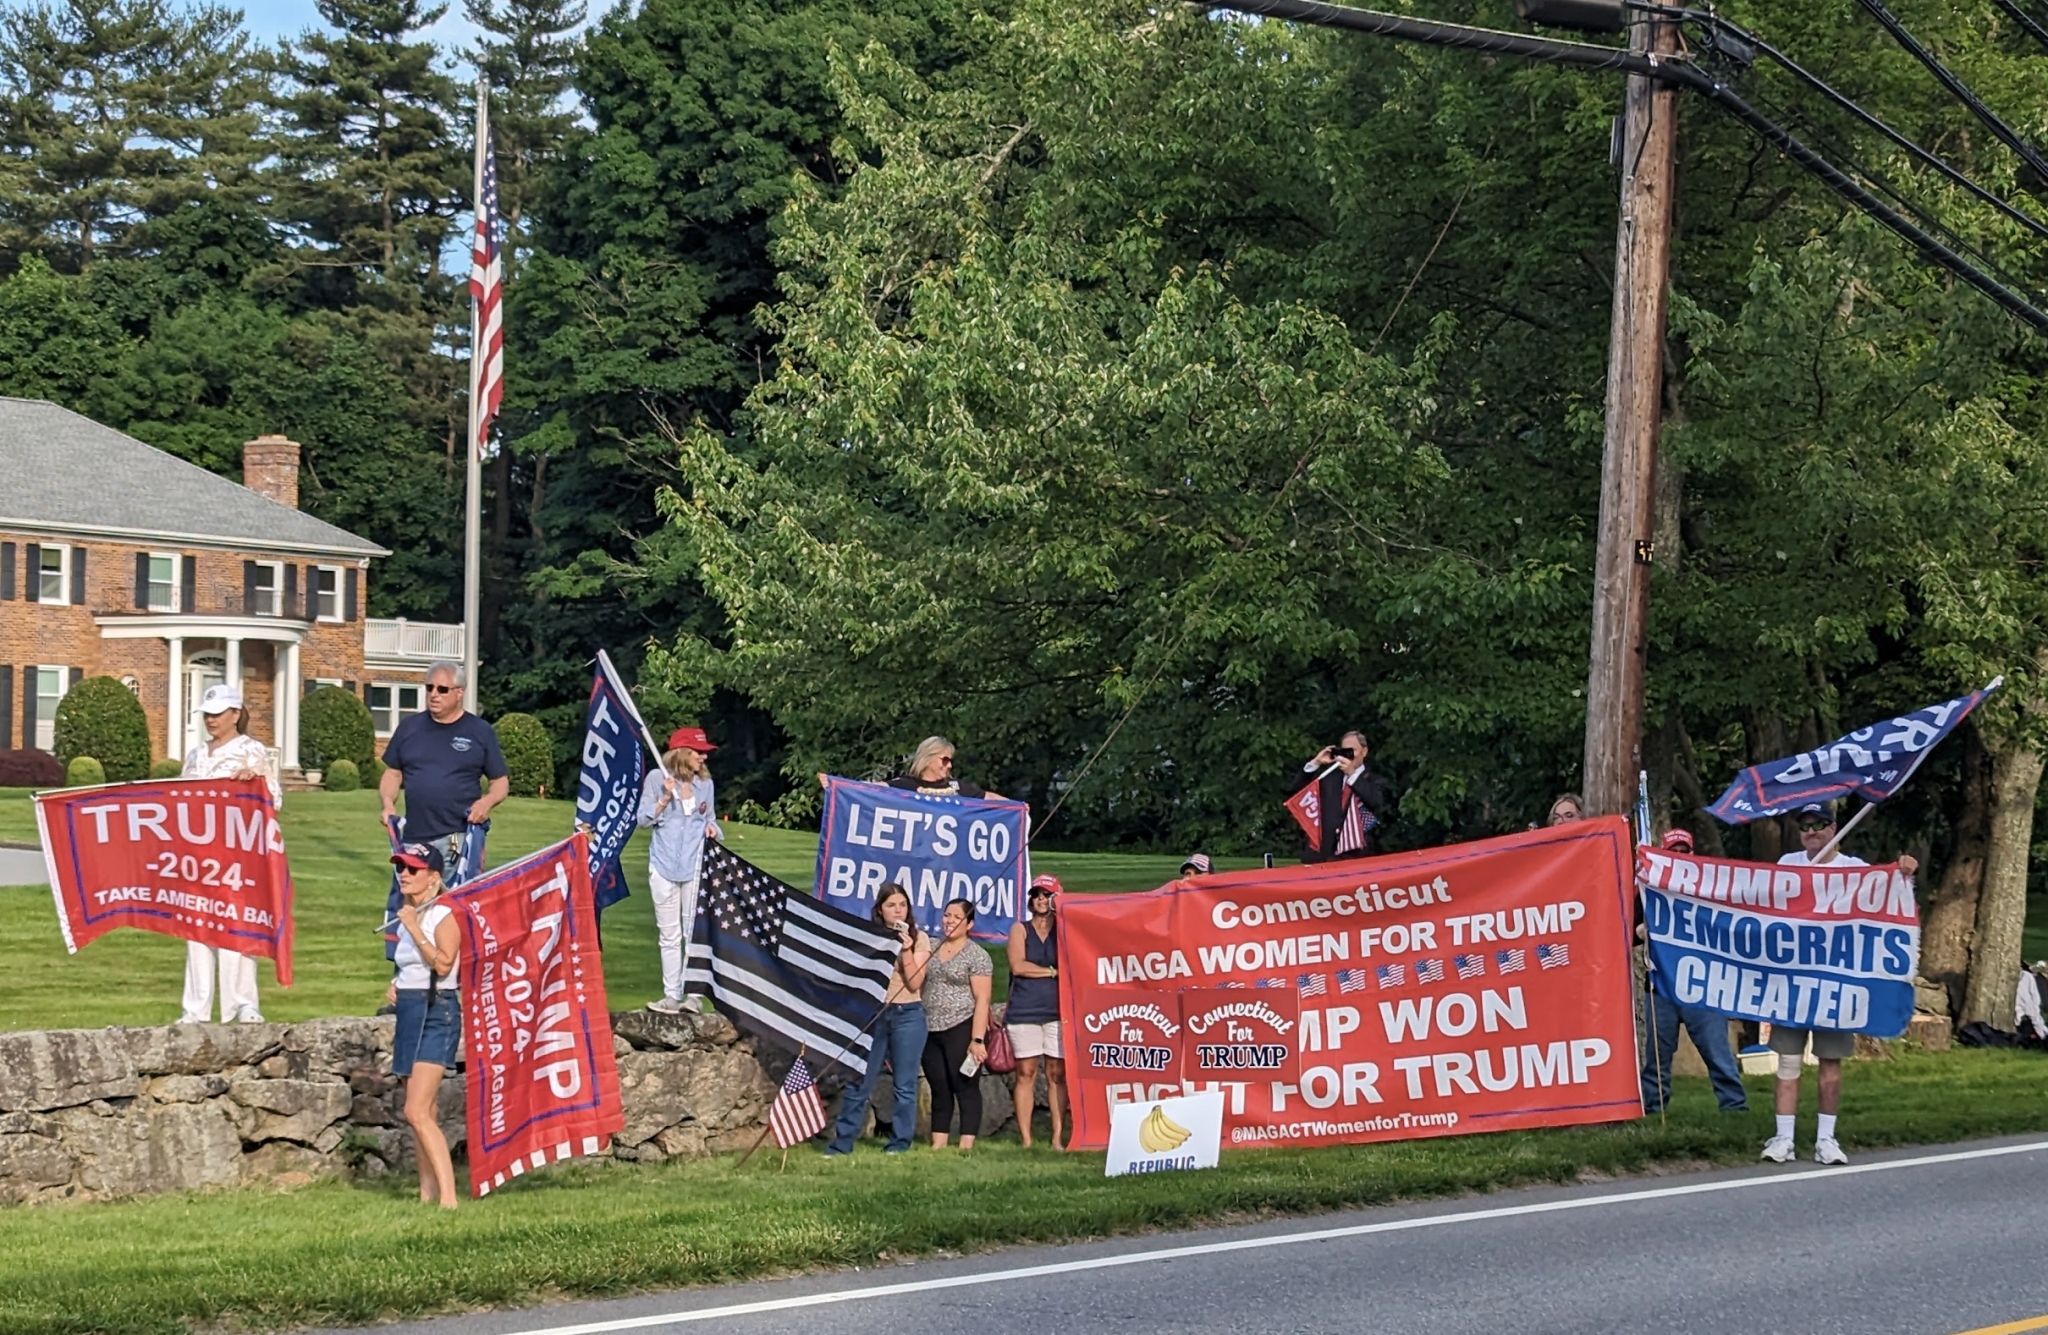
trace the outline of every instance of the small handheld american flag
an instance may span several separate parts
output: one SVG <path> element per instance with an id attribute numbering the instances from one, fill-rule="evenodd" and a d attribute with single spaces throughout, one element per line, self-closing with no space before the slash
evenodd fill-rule
<path id="1" fill-rule="evenodd" d="M 785 1150 L 814 1136 L 825 1127 L 827 1119 L 816 1082 L 803 1056 L 799 1055 L 794 1062 L 770 1110 L 770 1127 L 778 1147 Z"/>

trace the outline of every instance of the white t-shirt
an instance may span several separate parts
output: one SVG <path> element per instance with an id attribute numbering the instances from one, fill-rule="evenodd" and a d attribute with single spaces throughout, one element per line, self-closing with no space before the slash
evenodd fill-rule
<path id="1" fill-rule="evenodd" d="M 424 990 L 429 987 L 431 975 L 412 933 L 400 924 L 394 958 L 397 966 L 396 985 L 399 989 Z M 453 911 L 448 905 L 436 904 L 427 908 L 419 917 L 422 934 L 432 941 L 438 926 Z M 459 955 L 442 981 L 442 990 L 452 991 L 459 985 L 460 961 Z"/>
<path id="2" fill-rule="evenodd" d="M 1859 858 L 1838 851 L 1826 863 L 1815 863 L 1803 848 L 1783 855 L 1779 860 L 1779 865 L 1800 866 L 1849 867 L 1862 867 L 1871 865 Z"/>
<path id="3" fill-rule="evenodd" d="M 231 778 L 243 770 L 252 770 L 264 776 L 274 804 L 281 806 L 281 786 L 271 770 L 268 750 L 261 742 L 245 734 L 237 734 L 214 749 L 206 740 L 197 744 L 186 754 L 181 777 L 205 779 Z"/>

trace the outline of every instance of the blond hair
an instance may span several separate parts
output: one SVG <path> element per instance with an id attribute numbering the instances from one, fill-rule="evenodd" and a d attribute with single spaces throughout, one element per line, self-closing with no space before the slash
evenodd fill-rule
<path id="1" fill-rule="evenodd" d="M 708 762 L 703 754 L 686 747 L 678 747 L 666 752 L 662 758 L 662 766 L 671 776 L 688 779 L 709 777 Z"/>
<path id="2" fill-rule="evenodd" d="M 955 750 L 953 744 L 941 736 L 934 735 L 927 738 L 919 744 L 911 756 L 908 766 L 908 773 L 914 776 L 922 777 L 924 769 L 934 761 L 942 756 L 952 754 Z"/>

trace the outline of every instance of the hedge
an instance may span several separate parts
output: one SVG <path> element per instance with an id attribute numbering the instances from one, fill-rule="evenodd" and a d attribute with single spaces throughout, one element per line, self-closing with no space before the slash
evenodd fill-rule
<path id="1" fill-rule="evenodd" d="M 99 786 L 107 783 L 107 777 L 101 762 L 94 757 L 81 755 L 71 759 L 66 767 L 65 782 L 67 787 Z"/>
<path id="2" fill-rule="evenodd" d="M 159 760 L 150 766 L 148 777 L 152 779 L 162 779 L 181 777 L 183 770 L 182 762 L 174 759 Z"/>
<path id="3" fill-rule="evenodd" d="M 53 788 L 63 785 L 66 780 L 65 766 L 49 753 L 34 749 L 0 750 L 0 787 L 41 788 Z"/>
<path id="4" fill-rule="evenodd" d="M 123 782 L 146 777 L 152 760 L 147 716 L 135 694 L 118 679 L 107 675 L 81 679 L 58 703 L 54 718 L 54 751 L 58 761 L 68 766 L 75 758 L 96 758 L 104 769 L 105 781 Z"/>
<path id="5" fill-rule="evenodd" d="M 300 719 L 300 761 L 303 769 L 325 771 L 334 761 L 347 760 L 359 767 L 371 759 L 374 751 L 374 730 L 369 710 L 355 694 L 340 687 L 322 686 L 309 693 L 302 701 Z"/>
<path id="6" fill-rule="evenodd" d="M 554 756 L 551 740 L 543 724 L 531 714 L 511 713 L 498 720 L 495 729 L 508 770 L 510 796 L 540 797 L 554 776 Z"/>
<path id="7" fill-rule="evenodd" d="M 330 763 L 323 771 L 323 786 L 329 792 L 350 792 L 358 790 L 361 786 L 360 772 L 354 762 L 346 759 L 340 759 Z"/>

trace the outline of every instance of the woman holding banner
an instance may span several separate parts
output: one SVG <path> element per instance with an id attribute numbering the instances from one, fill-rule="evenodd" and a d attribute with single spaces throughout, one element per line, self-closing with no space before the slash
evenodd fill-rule
<path id="1" fill-rule="evenodd" d="M 827 1158 L 850 1155 L 885 1061 L 891 1067 L 893 1094 L 890 1137 L 884 1153 L 904 1154 L 911 1146 L 917 1109 L 918 1075 L 927 1035 L 926 1018 L 921 992 L 933 944 L 914 924 L 909 893 L 902 885 L 888 884 L 880 888 L 873 914 L 874 922 L 896 934 L 901 945 L 882 1011 L 875 1023 L 867 1068 L 859 1083 L 843 1095 L 832 1141 L 824 1152 Z"/>
<path id="2" fill-rule="evenodd" d="M 716 749 L 700 726 L 676 729 L 661 760 L 662 770 L 646 776 L 637 815 L 638 825 L 652 829 L 649 846 L 649 886 L 657 927 L 657 942 L 662 971 L 663 995 L 649 1004 L 648 1009 L 668 1015 L 684 1011 L 683 980 L 684 955 L 695 917 L 703 846 L 707 838 L 723 838 L 714 813 L 715 792 L 706 757 Z"/>
<path id="3" fill-rule="evenodd" d="M 1031 1122 L 1036 1103 L 1036 1078 L 1041 1059 L 1046 1066 L 1053 1147 L 1064 1148 L 1063 1072 L 1060 1007 L 1058 999 L 1056 897 L 1062 887 L 1056 876 L 1041 874 L 1032 881 L 1027 897 L 1028 918 L 1012 927 L 1007 947 L 1011 981 L 1004 1021 L 1017 1061 L 1013 1098 L 1022 1144 L 1031 1147 Z"/>
<path id="4" fill-rule="evenodd" d="M 458 1202 L 450 1149 L 437 1120 L 438 1094 L 446 1071 L 455 1065 L 462 1023 L 458 998 L 461 931 L 451 906 L 436 902 L 443 891 L 444 858 L 438 847 L 428 843 L 407 843 L 390 857 L 400 879 L 402 901 L 397 913 L 400 931 L 395 954 L 397 973 L 386 997 L 396 1008 L 392 1073 L 405 1081 L 404 1112 L 415 1138 L 421 1201 L 454 1210 Z"/>
<path id="5" fill-rule="evenodd" d="M 192 779 L 266 779 L 273 808 L 281 804 L 281 785 L 271 771 L 267 747 L 242 731 L 247 716 L 239 687 L 224 682 L 207 687 L 199 703 L 208 739 L 193 746 L 184 759 L 181 777 Z M 181 1023 L 206 1023 L 212 1018 L 217 962 L 220 1022 L 263 1023 L 258 1004 L 256 960 L 253 956 L 188 940 Z"/>
<path id="6" fill-rule="evenodd" d="M 968 938 L 976 914 L 972 902 L 963 898 L 950 901 L 942 912 L 942 940 L 929 957 L 923 990 L 928 1032 L 924 1053 L 924 1072 L 931 1089 L 932 1146 L 937 1150 L 948 1146 L 955 1107 L 959 1109 L 960 1149 L 972 1149 L 983 1116 L 979 1077 L 987 1058 L 986 1040 L 992 992 L 992 963 L 987 951 Z"/>

